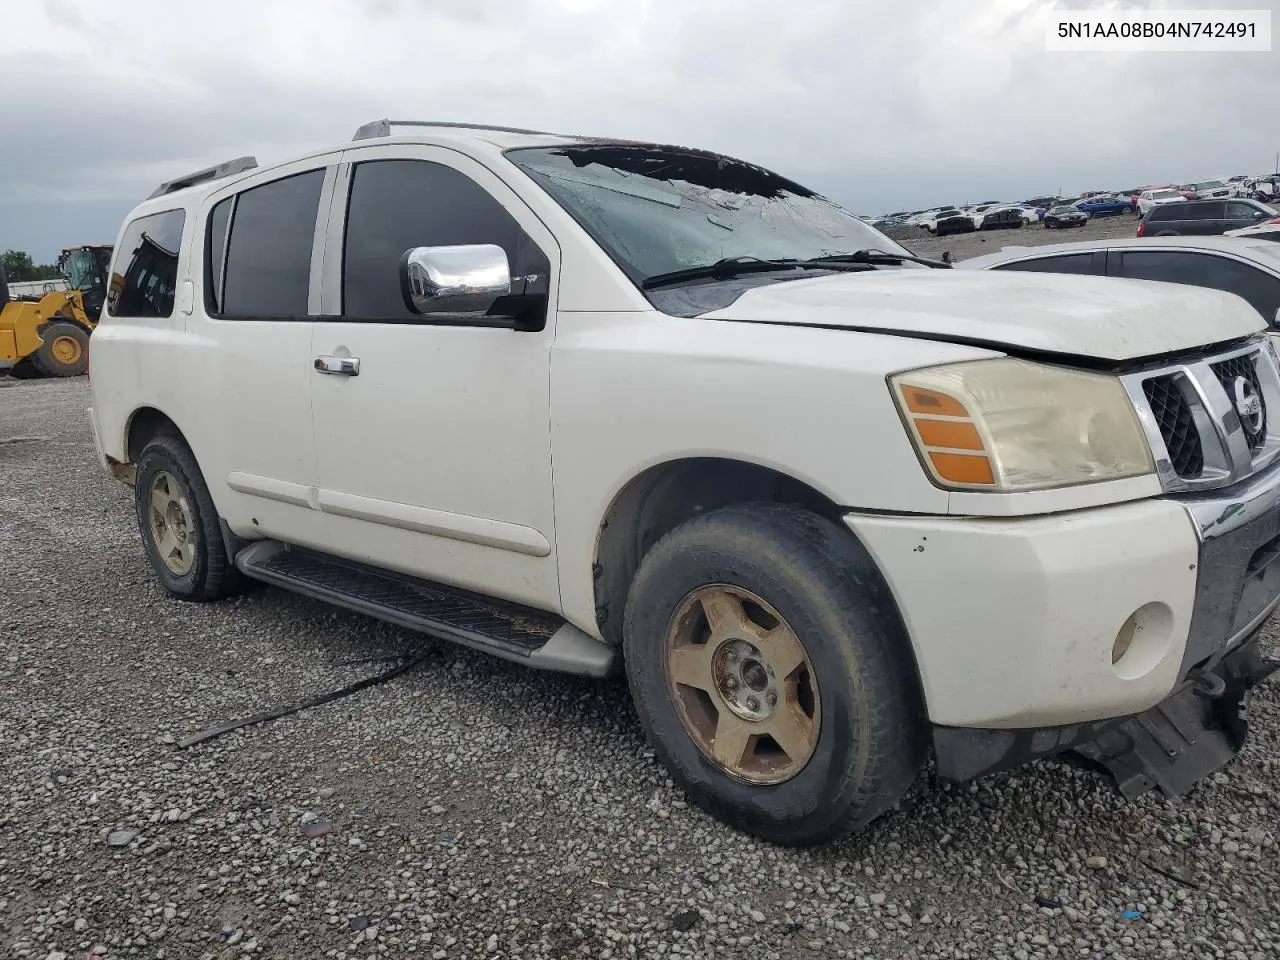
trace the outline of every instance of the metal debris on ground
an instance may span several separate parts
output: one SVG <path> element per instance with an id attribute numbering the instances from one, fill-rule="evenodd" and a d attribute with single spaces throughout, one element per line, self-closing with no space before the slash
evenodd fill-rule
<path id="1" fill-rule="evenodd" d="M 292 715 L 307 709 L 320 706 L 390 680 L 425 661 L 425 655 L 416 655 L 403 660 L 396 666 L 380 674 L 366 678 L 331 692 L 300 703 L 288 705 L 245 718 L 222 723 L 177 740 L 177 748 L 184 749 L 246 727 Z"/>

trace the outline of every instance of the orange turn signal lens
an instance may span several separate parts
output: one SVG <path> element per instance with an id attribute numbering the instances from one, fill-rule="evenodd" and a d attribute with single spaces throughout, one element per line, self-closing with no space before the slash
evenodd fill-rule
<path id="1" fill-rule="evenodd" d="M 947 486 L 967 487 L 995 486 L 994 466 L 987 455 L 982 435 L 963 403 L 948 393 L 909 384 L 898 384 L 900 402 L 913 427 L 918 448 L 922 456 L 927 458 L 926 465 L 937 480 Z"/>
<path id="2" fill-rule="evenodd" d="M 909 412 L 916 414 L 967 418 L 969 414 L 964 405 L 954 398 L 944 393 L 904 384 L 901 389 L 905 404 Z"/>
<path id="3" fill-rule="evenodd" d="M 971 485 L 994 485 L 994 477 L 990 461 L 985 455 L 952 454 L 930 451 L 928 455 L 931 463 L 940 478 L 951 483 Z"/>
<path id="4" fill-rule="evenodd" d="M 979 451 L 983 450 L 983 443 L 977 429 L 971 422 L 950 420 L 932 420 L 916 417 L 914 420 L 921 442 L 928 447 Z"/>

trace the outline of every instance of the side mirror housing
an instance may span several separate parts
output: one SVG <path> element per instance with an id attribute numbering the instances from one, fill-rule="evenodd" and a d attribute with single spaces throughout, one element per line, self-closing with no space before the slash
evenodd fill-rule
<path id="1" fill-rule="evenodd" d="M 407 308 L 420 315 L 447 314 L 457 317 L 483 317 L 492 309 L 497 301 L 511 293 L 510 269 L 505 251 L 496 244 L 419 247 L 408 249 L 401 258 L 399 271 L 402 295 Z"/>

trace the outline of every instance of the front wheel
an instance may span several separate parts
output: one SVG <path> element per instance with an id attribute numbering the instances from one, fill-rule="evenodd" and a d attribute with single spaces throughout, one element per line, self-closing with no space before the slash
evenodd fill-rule
<path id="1" fill-rule="evenodd" d="M 694 802 L 731 825 L 776 843 L 796 845 L 825 841 L 861 827 L 892 806 L 912 783 L 927 754 L 927 727 L 909 646 L 894 603 L 874 565 L 851 536 L 828 520 L 790 505 L 756 504 L 722 508 L 689 521 L 664 537 L 645 557 L 630 591 L 623 642 L 631 690 L 642 726 L 660 759 Z"/>

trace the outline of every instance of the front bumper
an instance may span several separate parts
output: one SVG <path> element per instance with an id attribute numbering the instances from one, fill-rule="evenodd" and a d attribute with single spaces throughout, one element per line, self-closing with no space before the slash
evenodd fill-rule
<path id="1" fill-rule="evenodd" d="M 1157 785 L 1173 793 L 1233 756 L 1243 741 L 1243 723 L 1236 718 L 1246 691 L 1275 670 L 1252 639 L 1280 602 L 1280 470 L 1279 464 L 1227 489 L 1054 515 L 1010 520 L 848 516 L 846 521 L 874 556 L 889 583 L 910 634 L 935 735 L 939 772 L 960 781 L 1040 756 L 1075 749 L 1111 767 L 1127 793 Z M 1134 624 L 1127 651 L 1113 662 L 1116 637 Z"/>
<path id="2" fill-rule="evenodd" d="M 948 727 L 1015 729 L 1054 727 L 1140 714 L 1166 699 L 1193 668 L 1209 666 L 1256 630 L 1280 603 L 1280 464 L 1223 490 L 1027 518 L 967 518 L 848 515 L 845 522 L 869 550 L 889 584 L 911 639 L 931 722 Z"/>

